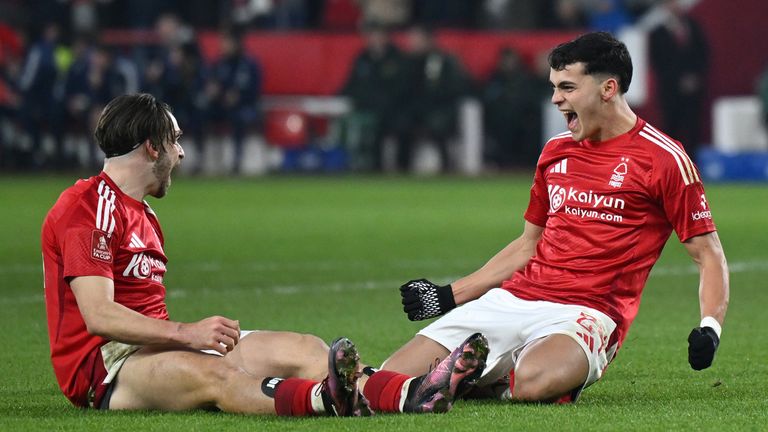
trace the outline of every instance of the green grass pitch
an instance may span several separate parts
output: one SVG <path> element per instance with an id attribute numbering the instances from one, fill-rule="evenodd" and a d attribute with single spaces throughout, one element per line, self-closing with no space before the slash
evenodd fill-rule
<path id="1" fill-rule="evenodd" d="M 520 405 L 473 401 L 461 402 L 447 415 L 415 416 L 383 415 L 366 419 L 248 417 L 218 413 L 99 412 L 72 408 L 59 392 L 49 363 L 40 265 L 39 230 L 46 211 L 75 177 L 0 177 L 0 430 L 314 430 L 471 430 L 766 430 L 768 419 L 768 341 L 766 336 L 768 257 L 765 226 L 768 219 L 768 187 L 761 185 L 709 185 L 708 196 L 731 267 L 731 304 L 715 366 L 703 372 L 691 371 L 686 360 L 686 336 L 698 322 L 697 271 L 674 235 L 649 280 L 638 316 L 621 351 L 601 382 L 584 392 L 578 404 L 570 406 Z M 216 313 L 238 319 L 244 329 L 280 329 L 314 333 L 327 340 L 344 334 L 356 342 L 365 361 L 378 364 L 423 325 L 409 322 L 400 309 L 398 286 L 410 278 L 424 277 L 444 283 L 473 270 L 520 233 L 531 179 L 525 175 L 475 179 L 363 178 L 269 178 L 246 180 L 176 178 L 167 198 L 151 201 L 163 224 L 170 261 L 166 281 L 171 318 L 190 322 Z"/>

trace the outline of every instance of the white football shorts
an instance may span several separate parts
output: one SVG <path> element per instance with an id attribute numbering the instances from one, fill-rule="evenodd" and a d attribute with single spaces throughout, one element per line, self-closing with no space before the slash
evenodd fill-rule
<path id="1" fill-rule="evenodd" d="M 562 334 L 570 336 L 582 347 L 589 361 L 589 373 L 584 388 L 599 380 L 617 348 L 606 346 L 616 326 L 613 320 L 601 312 L 585 306 L 561 304 L 547 301 L 531 301 L 523 300 L 500 288 L 494 288 L 479 298 L 456 308 L 417 333 L 431 339 L 452 351 L 472 333 L 481 332 L 488 340 L 490 349 L 485 369 L 477 385 L 484 386 L 506 378 L 514 367 L 523 349 L 533 341 L 552 334 Z"/>

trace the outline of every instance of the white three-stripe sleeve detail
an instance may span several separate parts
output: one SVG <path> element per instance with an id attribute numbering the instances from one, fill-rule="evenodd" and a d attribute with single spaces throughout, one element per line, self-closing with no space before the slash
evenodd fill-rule
<path id="1" fill-rule="evenodd" d="M 677 164 L 683 178 L 685 185 L 689 185 L 691 182 L 689 179 L 678 154 L 666 144 L 649 135 L 644 130 L 640 132 L 640 135 L 662 148 L 671 154 L 674 158 Z"/>
<path id="2" fill-rule="evenodd" d="M 675 142 L 671 140 L 656 129 L 650 125 L 646 125 L 644 129 L 648 130 L 651 134 L 669 145 L 681 158 L 687 169 L 690 176 L 692 182 L 696 181 L 700 181 L 698 175 L 690 158 Z"/>
<path id="3" fill-rule="evenodd" d="M 131 244 L 135 244 L 136 247 L 145 247 L 145 245 L 141 239 L 134 233 L 136 232 L 132 232 L 131 235 L 132 241 L 131 239 Z"/>
<path id="4" fill-rule="evenodd" d="M 108 187 L 100 193 L 100 202 L 102 209 L 100 216 L 98 221 L 97 228 L 103 231 L 106 231 L 107 225 L 106 223 L 109 211 L 110 211 L 109 204 L 107 197 L 109 192 L 109 188 Z"/>
<path id="5" fill-rule="evenodd" d="M 561 168 L 563 174 L 567 173 L 567 158 L 564 158 L 561 163 Z"/>
<path id="6" fill-rule="evenodd" d="M 98 191 L 98 196 L 99 196 L 97 205 L 96 220 L 96 228 L 101 230 L 101 224 L 100 224 L 102 217 L 103 208 L 103 204 L 104 200 L 102 195 L 102 191 L 104 184 L 104 180 L 99 184 Z"/>
<path id="7" fill-rule="evenodd" d="M 107 233 L 111 235 L 114 230 L 115 225 L 114 210 L 116 206 L 115 205 L 115 201 L 116 195 L 114 191 L 111 191 L 111 195 L 109 201 L 110 205 L 109 218 L 109 225 L 107 231 Z"/>
<path id="8" fill-rule="evenodd" d="M 107 187 L 104 192 L 104 201 L 105 199 L 104 209 L 102 217 L 101 228 L 104 232 L 109 228 L 110 218 L 112 213 L 113 207 L 113 203 L 114 197 L 112 191 Z"/>

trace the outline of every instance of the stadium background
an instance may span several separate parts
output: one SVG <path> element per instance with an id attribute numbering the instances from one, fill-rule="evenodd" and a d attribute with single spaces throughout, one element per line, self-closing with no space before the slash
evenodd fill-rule
<path id="1" fill-rule="evenodd" d="M 400 310 L 397 286 L 410 278 L 425 277 L 444 283 L 473 270 L 520 232 L 531 174 L 524 169 L 507 172 L 480 171 L 478 176 L 379 176 L 344 171 L 335 175 L 177 176 L 168 197 L 150 202 L 163 222 L 170 261 L 167 281 L 170 311 L 175 320 L 190 321 L 216 313 L 240 319 L 244 328 L 283 329 L 314 333 L 327 340 L 345 334 L 357 342 L 365 360 L 378 364 L 422 325 L 408 322 Z M 194 430 L 223 429 L 303 430 L 488 429 L 524 429 L 761 430 L 768 419 L 768 347 L 762 326 L 768 296 L 764 287 L 768 264 L 763 225 L 768 218 L 768 191 L 762 182 L 708 182 L 708 196 L 731 267 L 731 305 L 715 367 L 699 373 L 690 370 L 685 359 L 685 335 L 698 321 L 696 270 L 674 236 L 649 279 L 640 313 L 623 349 L 601 383 L 588 390 L 577 406 L 502 405 L 490 402 L 462 402 L 447 416 L 383 416 L 372 419 L 295 419 L 251 418 L 213 413 L 103 413 L 73 409 L 59 392 L 49 363 L 40 266 L 39 231 L 43 216 L 60 192 L 87 171 L 22 170 L 4 165 L 0 181 L 0 317 L 0 430 Z M 755 82 L 765 64 L 766 30 L 759 23 L 768 14 L 762 1 L 725 2 L 701 0 L 692 10 L 706 29 L 712 49 L 708 107 L 719 97 L 753 96 Z M 332 38 L 346 39 L 345 61 L 349 62 L 361 43 L 356 33 L 252 30 L 247 43 L 255 51 L 272 48 L 259 40 L 310 43 Z M 542 37 L 541 32 L 438 28 L 438 39 L 447 46 L 459 46 L 466 36 L 498 44 Z M 147 34 L 113 27 L 105 34 L 110 44 L 120 45 Z M 638 111 L 650 119 L 659 115 L 651 97 Z M 713 118 L 705 113 L 702 134 L 711 142 Z M 292 94 L 329 95 L 334 88 L 321 79 L 317 92 Z M 750 160 L 759 159 L 752 143 L 745 150 Z M 266 76 L 265 94 L 286 96 L 272 91 Z M 28 2 L 7 2 L 24 9 Z M 570 31 L 554 37 L 571 37 Z"/>

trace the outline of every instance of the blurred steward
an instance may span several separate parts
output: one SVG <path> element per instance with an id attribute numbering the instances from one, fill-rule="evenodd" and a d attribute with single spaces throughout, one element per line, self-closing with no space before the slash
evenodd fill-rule
<path id="1" fill-rule="evenodd" d="M 371 168 L 379 172 L 382 168 L 382 144 L 385 138 L 396 134 L 395 121 L 405 102 L 407 86 L 405 57 L 399 48 L 392 42 L 388 29 L 377 23 L 368 23 L 363 28 L 365 46 L 355 59 L 346 81 L 340 93 L 350 98 L 353 105 L 353 113 L 342 120 L 345 124 L 346 142 L 351 151 L 353 168 L 364 169 Z M 350 138 L 358 136 L 357 140 Z"/>
<path id="2" fill-rule="evenodd" d="M 662 115 L 662 126 L 670 136 L 684 143 L 689 154 L 695 159 L 696 150 L 700 144 L 700 119 L 706 86 L 706 79 L 709 63 L 709 46 L 703 31 L 699 24 L 689 15 L 680 0 L 665 0 L 662 4 L 665 14 L 664 21 L 651 32 L 649 46 L 652 63 L 656 78 L 657 97 L 659 101 Z"/>
<path id="3" fill-rule="evenodd" d="M 19 79 L 19 88 L 22 98 L 19 111 L 20 119 L 24 129 L 31 142 L 31 147 L 26 160 L 21 164 L 30 167 L 38 168 L 48 161 L 43 151 L 42 145 L 43 133 L 47 132 L 54 138 L 55 146 L 54 162 L 58 161 L 63 149 L 63 142 L 60 131 L 61 121 L 56 91 L 60 70 L 56 55 L 59 42 L 60 30 L 58 25 L 52 22 L 44 24 L 42 32 L 37 41 L 30 47 L 24 62 Z"/>
<path id="4" fill-rule="evenodd" d="M 206 118 L 218 125 L 228 126 L 231 130 L 235 148 L 233 173 L 238 173 L 242 167 L 244 141 L 246 133 L 250 127 L 259 127 L 261 120 L 260 101 L 262 78 L 261 68 L 257 61 L 246 54 L 243 49 L 242 36 L 234 31 L 223 31 L 220 36 L 221 50 L 221 57 L 212 67 L 204 91 L 204 104 L 206 111 Z"/>
<path id="5" fill-rule="evenodd" d="M 399 127 L 402 132 L 398 141 L 397 164 L 401 171 L 410 171 L 415 144 L 421 140 L 433 141 L 438 147 L 442 163 L 443 171 L 451 171 L 453 164 L 449 155 L 448 141 L 457 132 L 458 108 L 460 100 L 470 89 L 470 81 L 460 61 L 452 55 L 437 47 L 432 31 L 424 26 L 416 25 L 409 30 L 408 39 L 409 43 L 407 88 L 408 101 L 400 108 Z"/>
<path id="6" fill-rule="evenodd" d="M 485 127 L 489 139 L 485 156 L 490 165 L 501 168 L 520 167 L 534 167 L 538 158 L 541 129 L 541 109 L 542 91 L 538 80 L 528 69 L 518 53 L 508 46 L 500 50 L 498 63 L 494 72 L 482 89 Z"/>

